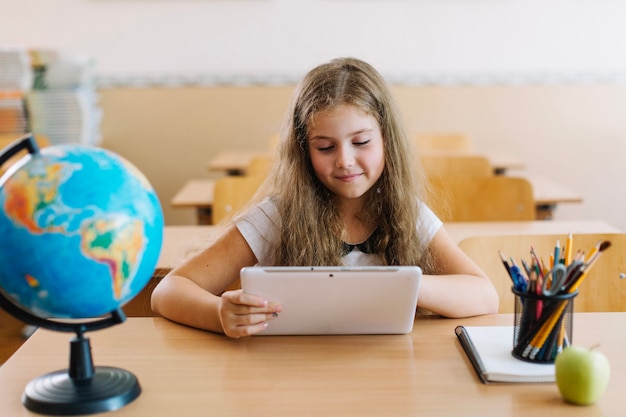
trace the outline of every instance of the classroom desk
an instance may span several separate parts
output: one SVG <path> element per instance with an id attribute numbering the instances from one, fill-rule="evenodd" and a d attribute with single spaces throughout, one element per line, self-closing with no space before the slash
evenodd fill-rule
<path id="1" fill-rule="evenodd" d="M 112 366 L 128 370 L 136 375 L 143 391 L 136 400 L 122 408 L 102 415 L 115 416 L 252 416 L 418 416 L 543 417 L 608 417 L 624 415 L 623 388 L 626 383 L 626 313 L 574 313 L 573 343 L 588 347 L 598 344 L 611 363 L 611 379 L 605 393 L 595 405 L 583 407 L 563 403 L 555 383 L 482 385 L 453 333 L 456 325 L 513 325 L 513 316 L 508 314 L 459 319 L 445 319 L 431 316 L 417 318 L 412 333 L 407 335 L 341 336 L 272 336 L 235 339 L 179 325 L 162 318 L 130 318 L 120 325 L 86 334 L 91 340 L 95 366 Z M 70 334 L 39 330 L 0 369 L 0 416 L 36 416 L 23 407 L 20 398 L 27 383 L 38 376 L 67 367 Z"/>
<path id="2" fill-rule="evenodd" d="M 581 203 L 584 199 L 578 192 L 551 179 L 543 175 L 526 173 L 515 174 L 526 179 L 532 184 L 534 197 L 536 205 L 536 218 L 539 220 L 549 220 L 553 218 L 553 214 L 558 204 L 569 203 Z"/>
<path id="3" fill-rule="evenodd" d="M 491 222 L 454 222 L 446 223 L 445 226 L 448 232 L 457 243 L 468 237 L 479 236 L 534 235 L 557 234 L 566 234 L 571 233 L 575 234 L 596 233 L 622 233 L 623 231 L 605 221 L 593 219 L 584 220 L 520 221 L 503 222 L 499 221 Z"/>
<path id="4" fill-rule="evenodd" d="M 535 200 L 536 216 L 537 220 L 551 220 L 553 216 L 558 204 L 581 203 L 583 200 L 582 196 L 575 191 L 552 180 L 544 176 L 540 175 L 524 174 L 523 177 L 528 179 L 531 183 Z M 172 208 L 192 208 L 196 210 L 197 224 L 212 224 L 211 214 L 213 202 L 213 195 L 215 179 L 191 179 L 185 183 L 183 187 L 175 194 L 171 201 Z"/>
<path id="5" fill-rule="evenodd" d="M 268 151 L 246 151 L 226 150 L 219 153 L 209 160 L 207 167 L 208 171 L 219 172 L 225 172 L 229 175 L 240 175 L 245 174 L 246 169 L 252 159 L 257 156 L 266 156 L 271 153 Z M 474 155 L 485 156 L 493 167 L 495 174 L 504 174 L 507 170 L 516 169 L 524 169 L 525 163 L 514 156 L 502 151 L 493 150 L 489 151 L 472 151 L 468 152 L 464 151 L 447 151 L 421 151 L 436 155 Z"/>
<path id="6" fill-rule="evenodd" d="M 420 154 L 424 155 L 439 156 L 482 156 L 486 157 L 493 169 L 495 175 L 503 175 L 510 170 L 519 170 L 525 168 L 526 164 L 524 162 L 513 155 L 500 150 L 478 151 L 432 150 L 421 150 Z"/>
<path id="7" fill-rule="evenodd" d="M 165 226 L 164 228 L 161 252 L 157 262 L 157 271 L 162 270 L 169 270 L 174 265 L 194 251 L 204 246 L 217 230 L 217 226 L 205 225 L 190 225 L 186 226 Z"/>
<path id="8" fill-rule="evenodd" d="M 165 226 L 162 247 L 153 278 L 140 293 L 123 308 L 127 316 L 151 316 L 150 298 L 152 291 L 161 279 L 179 262 L 205 246 L 207 241 L 211 239 L 216 230 L 216 226 L 206 225 L 191 225 L 187 226 Z M 468 237 L 479 236 L 508 235 L 556 234 L 581 233 L 621 233 L 622 231 L 606 222 L 599 220 L 570 220 L 566 221 L 554 220 L 549 222 L 543 221 L 489 222 L 453 222 L 445 224 L 447 231 L 457 243 Z"/>
<path id="9" fill-rule="evenodd" d="M 215 180 L 211 179 L 193 179 L 186 182 L 180 190 L 175 195 L 170 202 L 173 208 L 193 208 L 196 212 L 197 224 L 202 225 L 212 224 L 212 213 L 213 197 L 215 184 Z"/>
<path id="10" fill-rule="evenodd" d="M 227 151 L 222 151 L 209 160 L 207 167 L 208 171 L 219 172 L 224 172 L 228 175 L 243 175 L 253 158 L 261 156 L 265 157 L 271 155 L 271 151 L 253 151 L 231 150 L 225 150 Z"/>
<path id="11" fill-rule="evenodd" d="M 446 230 L 457 243 L 468 237 L 479 236 L 508 235 L 559 234 L 566 234 L 570 232 L 575 234 L 590 233 L 623 233 L 620 229 L 602 220 L 591 219 L 587 220 L 554 220 L 549 222 L 543 221 L 481 222 L 451 222 L 445 224 Z M 210 239 L 217 226 L 203 225 L 189 225 L 187 226 L 165 226 L 164 230 L 163 243 L 157 266 L 157 271 L 168 271 L 174 265 L 186 256 L 202 247 L 204 243 Z"/>

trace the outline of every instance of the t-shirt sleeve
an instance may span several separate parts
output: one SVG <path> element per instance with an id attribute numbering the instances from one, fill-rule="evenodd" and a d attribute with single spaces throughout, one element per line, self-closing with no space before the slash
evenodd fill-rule
<path id="1" fill-rule="evenodd" d="M 279 237 L 280 221 L 277 208 L 268 198 L 261 202 L 252 208 L 237 221 L 236 226 L 247 242 L 257 259 L 258 265 L 272 265 L 272 258 L 273 250 Z"/>
<path id="2" fill-rule="evenodd" d="M 424 234 L 428 242 L 430 242 L 434 236 L 439 230 L 442 227 L 443 223 L 439 217 L 434 213 L 430 207 L 423 203 L 420 203 L 420 217 L 421 221 L 418 227 L 422 230 L 419 231 Z"/>

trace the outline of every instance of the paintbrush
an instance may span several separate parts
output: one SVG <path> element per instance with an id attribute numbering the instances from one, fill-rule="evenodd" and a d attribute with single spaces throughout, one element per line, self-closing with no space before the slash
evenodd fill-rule
<path id="1" fill-rule="evenodd" d="M 568 285 L 567 292 L 571 293 L 577 290 L 577 289 L 580 284 L 588 274 L 589 271 L 603 252 L 611 246 L 611 242 L 606 240 L 598 243 L 594 252 L 593 255 L 588 257 L 584 265 L 581 267 L 576 275 Z"/>

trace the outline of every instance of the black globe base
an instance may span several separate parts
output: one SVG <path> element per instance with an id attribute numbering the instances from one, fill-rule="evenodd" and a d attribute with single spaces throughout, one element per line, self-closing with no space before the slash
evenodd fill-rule
<path id="1" fill-rule="evenodd" d="M 26 387 L 22 397 L 22 404 L 31 411 L 42 414 L 57 415 L 76 415 L 91 414 L 112 411 L 123 407 L 137 398 L 142 391 L 135 375 L 128 371 L 112 367 L 99 366 L 94 368 L 93 376 L 87 380 L 77 380 L 69 376 L 68 370 L 62 370 L 43 375 L 31 381 Z"/>
<path id="2" fill-rule="evenodd" d="M 136 377 L 131 372 L 118 368 L 102 366 L 94 367 L 89 337 L 85 337 L 85 332 L 107 328 L 124 322 L 126 317 L 120 307 L 107 316 L 98 320 L 78 321 L 58 321 L 41 318 L 20 308 L 9 300 L 0 289 L 0 306 L 12 315 L 28 324 L 56 331 L 74 332 L 77 336 L 70 340 L 70 357 L 68 369 L 56 371 L 36 378 L 27 385 L 22 396 L 22 403 L 29 410 L 40 414 L 59 415 L 84 415 L 116 410 L 130 403 L 140 395 L 141 389 Z"/>
<path id="3" fill-rule="evenodd" d="M 69 368 L 44 375 L 32 380 L 26 387 L 22 397 L 22 404 L 31 411 L 43 414 L 60 415 L 84 415 L 116 410 L 126 405 L 138 397 L 141 391 L 137 378 L 130 372 L 119 368 L 102 366 L 97 367 L 93 365 L 90 341 L 84 334 L 83 330 L 80 326 L 76 329 L 76 337 L 70 341 L 70 359 Z"/>

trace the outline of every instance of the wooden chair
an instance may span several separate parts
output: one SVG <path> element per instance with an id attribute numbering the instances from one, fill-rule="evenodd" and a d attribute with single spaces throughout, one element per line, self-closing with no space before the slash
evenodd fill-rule
<path id="1" fill-rule="evenodd" d="M 267 177 L 264 175 L 229 176 L 218 179 L 215 183 L 213 209 L 213 220 L 215 224 L 227 219 L 233 215 L 247 203 L 254 195 L 263 181 Z M 225 290 L 233 290 L 241 288 L 240 280 L 238 280 Z"/>
<path id="2" fill-rule="evenodd" d="M 273 157 L 268 155 L 262 155 L 253 157 L 246 168 L 246 175 L 251 176 L 261 176 L 265 177 L 269 172 L 273 163 Z"/>
<path id="3" fill-rule="evenodd" d="M 526 179 L 521 178 L 500 176 L 480 177 L 458 176 L 435 176 L 429 178 L 434 198 L 431 204 L 434 211 L 445 221 L 498 221 L 535 220 L 535 205 L 532 186 Z"/>
<path id="4" fill-rule="evenodd" d="M 224 220 L 229 218 L 249 201 L 265 178 L 265 175 L 248 175 L 244 176 L 228 176 L 217 179 L 215 182 L 212 213 L 213 223 L 216 224 Z"/>
<path id="5" fill-rule="evenodd" d="M 423 168 L 427 177 L 437 176 L 458 175 L 488 177 L 493 175 L 494 169 L 486 157 L 477 155 L 436 155 L 427 153 L 420 156 Z"/>
<path id="6" fill-rule="evenodd" d="M 422 134 L 417 134 L 414 139 L 416 147 L 420 150 L 435 150 L 458 151 L 471 151 L 473 148 L 473 144 L 470 138 L 466 135 L 459 133 L 430 133 L 428 134 L 424 133 Z"/>
<path id="7" fill-rule="evenodd" d="M 574 300 L 574 311 L 598 312 L 603 311 L 626 311 L 626 279 L 621 278 L 626 271 L 626 234 L 573 234 L 573 252 L 580 250 L 587 252 L 601 240 L 608 240 L 612 244 L 602 254 L 578 289 L 579 293 Z M 550 254 L 554 253 L 554 248 L 558 240 L 564 246 L 568 235 L 551 235 L 476 236 L 464 239 L 459 243 L 459 247 L 475 261 L 487 274 L 495 285 L 500 297 L 500 313 L 514 313 L 514 296 L 511 290 L 512 282 L 508 275 L 499 255 L 499 250 L 507 259 L 513 258 L 516 264 L 522 268 L 521 259 L 531 262 L 530 251 L 531 245 L 537 254 L 548 263 Z"/>

